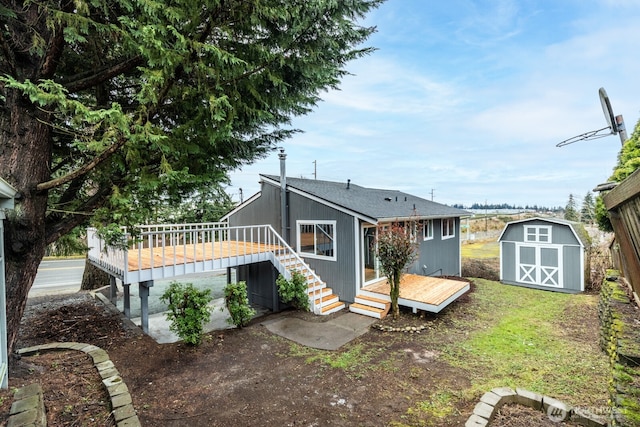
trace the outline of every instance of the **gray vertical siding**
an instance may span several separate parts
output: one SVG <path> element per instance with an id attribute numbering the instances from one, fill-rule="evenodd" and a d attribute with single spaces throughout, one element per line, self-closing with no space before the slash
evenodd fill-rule
<path id="1" fill-rule="evenodd" d="M 516 282 L 516 247 L 515 243 L 511 242 L 501 242 L 501 280 L 508 282 Z"/>
<path id="2" fill-rule="evenodd" d="M 281 225 L 280 216 L 280 189 L 273 186 L 263 184 L 261 193 L 259 197 L 229 217 L 229 226 L 259 225 L 271 225 L 279 234 Z"/>
<path id="3" fill-rule="evenodd" d="M 441 275 L 445 275 L 456 276 L 460 274 L 460 218 L 456 218 L 456 237 L 442 240 L 442 222 L 439 218 L 434 220 L 434 238 L 426 241 L 420 240 L 419 259 L 410 267 L 409 272 L 413 274 L 428 275 L 436 276 Z"/>
<path id="4" fill-rule="evenodd" d="M 355 241 L 354 221 L 352 216 L 297 194 L 291 192 L 289 210 L 291 233 L 291 246 L 295 249 L 297 245 L 297 237 L 296 220 L 336 220 L 336 261 L 308 258 L 304 258 L 310 267 L 325 281 L 328 287 L 332 288 L 342 301 L 354 302 L 357 287 L 355 274 L 357 262 L 355 258 L 355 245 L 360 243 Z"/>
<path id="5" fill-rule="evenodd" d="M 288 242 L 295 251 L 297 244 L 297 237 L 296 220 L 329 220 L 336 221 L 336 261 L 309 258 L 305 258 L 306 262 L 339 297 L 342 301 L 353 302 L 358 285 L 356 283 L 355 234 L 353 217 L 337 210 L 289 191 L 289 225 L 289 237 Z M 233 226 L 270 224 L 279 234 L 281 229 L 280 216 L 280 188 L 267 184 L 262 184 L 261 196 L 230 216 L 229 224 Z"/>

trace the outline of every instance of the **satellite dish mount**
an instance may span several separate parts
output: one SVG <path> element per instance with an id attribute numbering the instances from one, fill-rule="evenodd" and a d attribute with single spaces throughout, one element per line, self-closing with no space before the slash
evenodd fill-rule
<path id="1" fill-rule="evenodd" d="M 601 87 L 598 92 L 600 101 L 607 125 L 606 127 L 597 130 L 591 131 L 572 137 L 560 142 L 555 146 L 560 147 L 576 142 L 596 139 L 620 133 L 620 138 L 623 145 L 627 138 L 622 115 L 616 116 L 614 115 L 609 98 L 604 88 Z"/>

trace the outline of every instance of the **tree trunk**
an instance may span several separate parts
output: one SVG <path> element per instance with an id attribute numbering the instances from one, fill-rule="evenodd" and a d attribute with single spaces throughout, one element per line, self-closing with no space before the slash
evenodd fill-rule
<path id="1" fill-rule="evenodd" d="M 4 178 L 18 190 L 15 209 L 7 213 L 7 220 L 5 224 L 5 243 L 7 341 L 9 354 L 12 351 L 26 303 L 28 293 L 34 281 L 39 264 L 45 253 L 46 246 L 45 227 L 45 217 L 48 195 L 46 191 L 35 192 L 37 184 L 49 178 L 51 153 L 50 128 L 47 124 L 50 120 L 49 114 L 37 108 L 14 90 L 7 90 L 4 110 L 0 116 L 0 172 Z"/>
<path id="2" fill-rule="evenodd" d="M 389 280 L 390 286 L 390 290 L 391 306 L 392 316 L 395 321 L 399 316 L 399 307 L 398 303 L 400 288 L 401 272 L 393 272 L 392 276 Z"/>
<path id="3" fill-rule="evenodd" d="M 109 274 L 94 265 L 87 260 L 86 262 L 81 285 L 81 290 L 92 290 L 97 289 L 110 284 L 110 278 Z"/>

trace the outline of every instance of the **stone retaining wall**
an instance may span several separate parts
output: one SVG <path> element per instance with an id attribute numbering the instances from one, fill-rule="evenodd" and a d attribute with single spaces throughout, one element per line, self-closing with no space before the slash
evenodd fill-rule
<path id="1" fill-rule="evenodd" d="M 129 391 L 127 387 L 113 363 L 110 359 L 106 351 L 96 346 L 84 343 L 68 342 L 58 342 L 34 346 L 17 350 L 18 354 L 26 356 L 45 351 L 64 350 L 74 350 L 81 351 L 92 357 L 94 365 L 101 376 L 103 385 L 106 389 L 109 395 L 114 418 L 117 427 L 140 427 L 140 422 L 134 409 Z M 23 426 L 27 424 L 15 424 Z M 44 406 L 42 411 L 44 414 Z"/>
<path id="2" fill-rule="evenodd" d="M 599 304 L 600 332 L 600 347 L 609 355 L 611 376 L 609 383 L 610 405 L 610 426 L 636 427 L 640 426 L 640 311 L 634 302 L 629 298 L 626 285 L 620 282 L 616 271 L 609 271 L 602 285 Z"/>

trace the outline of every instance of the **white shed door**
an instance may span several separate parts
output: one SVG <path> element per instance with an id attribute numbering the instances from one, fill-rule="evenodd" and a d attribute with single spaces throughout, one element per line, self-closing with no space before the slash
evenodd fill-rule
<path id="1" fill-rule="evenodd" d="M 552 245 L 554 246 L 530 245 L 523 244 L 516 247 L 517 281 L 524 283 L 550 287 L 562 287 L 562 282 L 561 266 L 562 264 L 562 255 L 561 246 Z"/>

